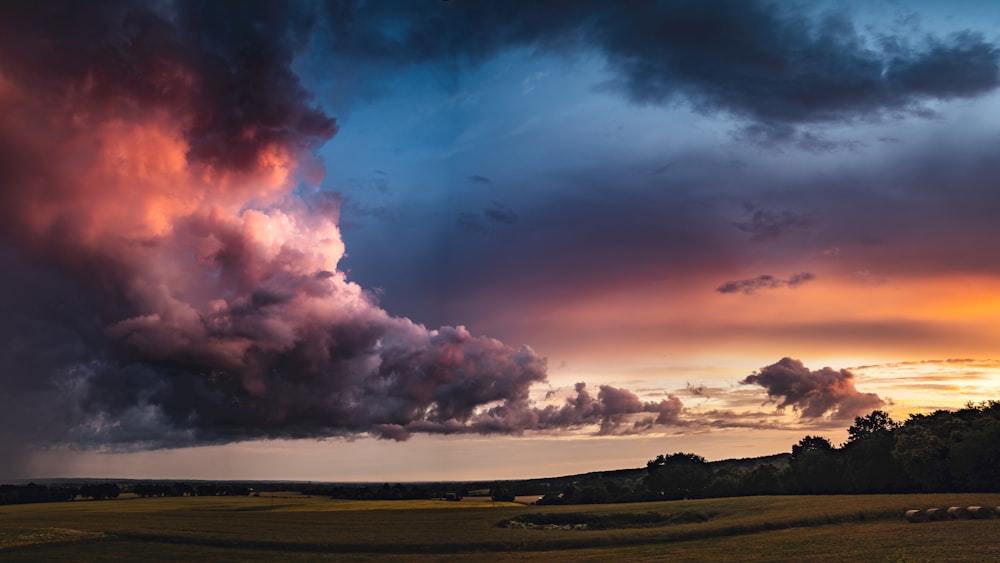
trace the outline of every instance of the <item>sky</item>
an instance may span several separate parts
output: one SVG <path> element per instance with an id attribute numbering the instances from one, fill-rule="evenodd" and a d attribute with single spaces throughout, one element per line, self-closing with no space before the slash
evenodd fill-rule
<path id="1" fill-rule="evenodd" d="M 806 434 L 843 442 L 853 418 L 881 408 L 896 419 L 1000 396 L 1000 222 L 996 178 L 1000 177 L 1000 7 L 987 2 L 527 1 L 454 0 L 290 2 L 7 2 L 0 4 L 0 396 L 0 479 L 80 477 L 406 481 L 528 478 L 640 466 L 660 454 L 685 451 L 713 460 L 783 453 Z"/>

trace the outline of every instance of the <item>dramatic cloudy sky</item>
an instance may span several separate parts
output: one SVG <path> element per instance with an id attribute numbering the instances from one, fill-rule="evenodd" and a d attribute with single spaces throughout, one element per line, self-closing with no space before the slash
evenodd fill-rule
<path id="1" fill-rule="evenodd" d="M 896 417 L 998 397 L 1000 390 L 1000 191 L 1000 8 L 984 2 L 548 1 L 433 0 L 345 2 L 5 2 L 0 5 L 0 222 L 0 478 L 74 476 L 345 480 L 493 479 L 639 466 L 658 454 L 684 450 L 716 459 L 785 452 L 806 433 L 842 441 L 853 418 L 880 407 Z"/>

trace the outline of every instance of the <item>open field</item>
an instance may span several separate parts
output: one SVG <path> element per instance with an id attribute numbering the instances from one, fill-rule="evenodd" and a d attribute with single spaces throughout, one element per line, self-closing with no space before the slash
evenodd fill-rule
<path id="1" fill-rule="evenodd" d="M 747 497 L 613 505 L 571 506 L 532 506 L 484 501 L 338 501 L 278 492 L 274 497 L 198 497 L 134 499 L 0 506 L 0 560 L 109 561 L 203 559 L 218 561 L 273 560 L 412 560 L 416 555 L 424 559 L 491 560 L 653 560 L 667 557 L 685 560 L 786 560 L 865 561 L 1000 560 L 1000 519 L 907 523 L 903 517 L 905 509 L 973 505 L 1000 506 L 1000 494 Z M 499 525 L 511 521 L 544 521 L 548 519 L 600 522 L 645 522 L 644 527 L 611 527 L 604 529 L 541 529 Z"/>

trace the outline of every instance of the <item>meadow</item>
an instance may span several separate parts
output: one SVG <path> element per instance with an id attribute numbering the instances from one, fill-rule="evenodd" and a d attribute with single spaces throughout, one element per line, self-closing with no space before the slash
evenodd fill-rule
<path id="1" fill-rule="evenodd" d="M 341 501 L 290 493 L 266 493 L 258 497 L 122 498 L 115 500 L 0 506 L 0 559 L 7 561 L 150 561 L 200 558 L 215 561 L 281 560 L 286 561 L 448 560 L 453 561 L 544 559 L 548 561 L 651 560 L 672 559 L 690 561 L 748 560 L 901 561 L 961 560 L 1000 560 L 1000 518 L 909 523 L 904 518 L 905 509 L 973 505 L 1000 506 L 1000 494 L 765 496 L 608 505 L 537 506 L 514 503 L 494 503 L 487 499 L 403 501 Z"/>

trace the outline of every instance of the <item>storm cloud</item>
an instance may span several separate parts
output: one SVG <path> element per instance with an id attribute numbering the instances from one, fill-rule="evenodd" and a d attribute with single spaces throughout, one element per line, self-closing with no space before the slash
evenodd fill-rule
<path id="1" fill-rule="evenodd" d="M 845 369 L 837 370 L 827 367 L 817 370 L 810 370 L 800 361 L 789 357 L 785 357 L 775 363 L 764 367 L 743 379 L 741 383 L 747 385 L 758 385 L 766 390 L 769 397 L 777 403 L 780 410 L 790 406 L 804 418 L 819 418 L 829 413 L 834 419 L 848 419 L 866 414 L 872 410 L 884 406 L 885 402 L 877 394 L 859 392 L 855 386 L 855 375 L 850 371 Z"/>
<path id="2" fill-rule="evenodd" d="M 847 121 L 901 112 L 926 112 L 925 101 L 981 96 L 1000 85 L 997 45 L 978 34 L 964 29 L 943 37 L 931 35 L 916 43 L 888 32 L 871 38 L 862 35 L 845 11 L 808 12 L 799 4 L 739 0 L 658 2 L 634 2 L 624 6 L 601 1 L 535 2 L 528 0 L 488 0 L 475 2 L 341 2 L 322 5 L 332 52 L 393 66 L 446 61 L 481 62 L 509 47 L 527 47 L 566 55 L 574 49 L 589 49 L 602 53 L 614 78 L 603 86 L 641 104 L 668 104 L 682 99 L 701 111 L 723 111 L 749 120 L 773 125 Z"/>
<path id="3" fill-rule="evenodd" d="M 589 407 L 582 387 L 578 402 L 587 412 L 566 417 L 531 405 L 529 388 L 546 380 L 546 361 L 527 346 L 514 347 L 454 325 L 433 329 L 389 313 L 337 266 L 346 253 L 338 225 L 342 198 L 316 190 L 324 170 L 314 150 L 337 133 L 336 121 L 316 106 L 290 67 L 312 32 L 311 5 L 276 3 L 102 3 L 94 7 L 51 2 L 0 6 L 0 101 L 9 112 L 0 125 L 2 263 L 6 272 L 3 322 L 4 394 L 1 400 L 3 428 L 30 427 L 32 432 L 0 435 L 7 444 L 71 444 L 130 449 L 231 442 L 253 438 L 294 438 L 368 434 L 401 440 L 413 433 L 510 433 L 596 425 L 606 432 L 623 424 L 625 415 L 652 413 L 656 424 L 676 423 L 680 402 L 643 403 L 627 390 L 604 387 Z M 518 221 L 515 212 L 497 203 L 483 216 L 502 225 Z"/>
<path id="4" fill-rule="evenodd" d="M 680 398 L 646 402 L 629 390 L 601 384 L 595 397 L 582 382 L 564 404 L 541 406 L 531 400 L 531 389 L 547 381 L 547 360 L 532 349 L 475 334 L 456 320 L 434 322 L 393 315 L 343 267 L 342 205 L 356 216 L 396 217 L 394 207 L 371 206 L 321 190 L 326 166 L 316 152 L 340 131 L 329 102 L 310 91 L 317 82 L 356 103 L 380 96 L 383 78 L 405 68 L 438 69 L 443 83 L 514 48 L 560 57 L 596 56 L 606 71 L 596 89 L 634 105 L 687 106 L 701 113 L 734 117 L 764 145 L 790 141 L 817 155 L 845 146 L 802 127 L 932 113 L 935 102 L 980 96 L 997 89 L 997 49 L 991 41 L 968 30 L 916 40 L 862 34 L 845 13 L 817 13 L 793 4 L 751 1 L 614 3 L 507 0 L 467 2 L 135 2 L 110 0 L 84 5 L 78 2 L 9 2 L 0 4 L 0 266 L 0 351 L 4 364 L 0 417 L 0 447 L 15 453 L 0 464 L 9 473 L 24 444 L 63 444 L 130 449 L 232 442 L 249 439 L 370 435 L 403 440 L 415 433 L 505 433 L 592 428 L 607 435 L 685 424 Z M 452 297 L 484 280 L 501 280 L 509 294 L 580 297 L 587 286 L 622 286 L 634 276 L 658 280 L 700 268 L 716 280 L 729 279 L 741 254 L 716 233 L 736 228 L 755 241 L 773 241 L 811 224 L 800 212 L 753 207 L 742 222 L 719 218 L 718 205 L 692 195 L 718 178 L 691 171 L 719 166 L 687 156 L 642 176 L 660 190 L 656 200 L 597 159 L 571 170 L 553 152 L 550 176 L 513 185 L 519 162 L 477 162 L 451 179 L 474 193 L 503 185 L 505 201 L 434 210 L 454 227 L 477 232 L 488 253 L 448 235 L 449 251 L 413 259 L 434 281 L 418 293 Z M 807 417 L 843 417 L 883 403 L 878 396 L 856 391 L 850 371 L 810 370 L 788 358 L 744 379 Z M 732 293 L 794 287 L 815 277 L 804 271 L 785 279 L 767 275 L 725 282 L 716 291 Z M 375 178 L 356 189 L 384 196 L 397 194 L 380 167 Z M 472 254 L 485 265 L 478 274 L 447 269 Z M 516 196 L 546 190 L 568 196 L 530 205 Z M 387 243 L 376 259 L 410 266 L 400 250 Z M 307 84 L 302 68 L 331 72 Z M 574 282 L 538 288 L 546 277 Z M 972 260 L 948 248 L 952 260 Z M 990 206 L 968 204 L 986 216 Z"/>

